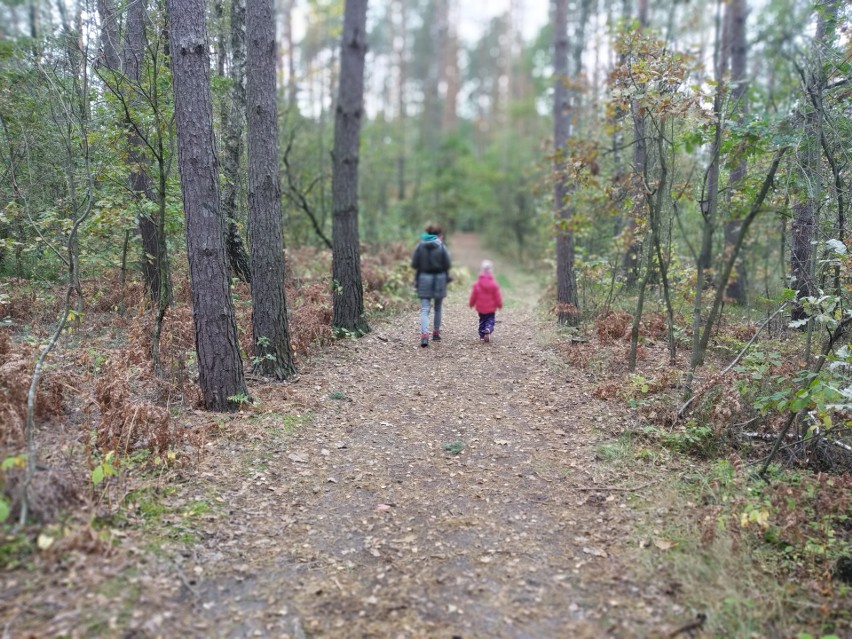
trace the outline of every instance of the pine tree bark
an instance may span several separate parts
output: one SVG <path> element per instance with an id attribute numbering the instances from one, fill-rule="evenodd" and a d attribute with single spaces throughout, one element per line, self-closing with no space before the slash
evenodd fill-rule
<path id="1" fill-rule="evenodd" d="M 221 212 L 217 160 L 215 155 L 209 78 L 210 54 L 206 28 L 204 0 L 168 0 L 179 167 L 184 207 L 198 369 L 203 403 L 208 410 L 223 411 L 235 410 L 247 393 L 230 290 L 225 238 L 225 226 Z"/>
<path id="2" fill-rule="evenodd" d="M 571 132 L 571 108 L 570 97 L 566 82 L 568 78 L 569 46 L 568 37 L 567 0 L 554 0 L 554 21 L 553 60 L 555 84 L 554 89 L 554 173 L 555 177 L 554 198 L 554 209 L 557 226 L 556 237 L 557 297 L 559 324 L 572 324 L 578 321 L 578 296 L 576 278 L 574 267 L 574 238 L 569 226 L 572 210 L 567 201 L 570 189 L 565 174 L 567 163 L 567 142 Z"/>
<path id="3" fill-rule="evenodd" d="M 247 90 L 250 241 L 253 270 L 252 293 L 252 313 L 255 363 L 255 370 L 266 376 L 283 380 L 296 372 L 290 340 L 285 292 L 285 270 L 278 161 L 278 116 L 276 96 L 276 57 L 274 7 L 273 0 L 250 0 L 246 14 L 246 31 L 249 35 L 247 51 Z"/>
<path id="4" fill-rule="evenodd" d="M 224 121 L 224 142 L 223 165 L 224 183 L 222 205 L 223 214 L 227 225 L 227 246 L 229 261 L 233 274 L 246 283 L 252 283 L 251 262 L 241 237 L 237 223 L 239 216 L 239 200 L 241 180 L 241 162 L 243 150 L 243 133 L 246 116 L 246 93 L 245 76 L 246 54 L 246 7 L 245 0 L 232 0 L 230 21 L 231 25 L 231 78 L 232 86 L 230 102 Z"/>
<path id="5" fill-rule="evenodd" d="M 366 24 L 367 0 L 346 0 L 341 50 L 338 99 L 335 116 L 332 186 L 333 232 L 333 257 L 332 264 L 333 286 L 333 328 L 363 335 L 370 330 L 364 314 L 363 290 L 360 263 L 358 219 L 358 174 L 360 131 L 363 114 L 364 74 L 366 47 Z"/>
<path id="6" fill-rule="evenodd" d="M 121 66 L 118 50 L 120 40 L 118 18 L 116 14 L 114 0 L 97 0 L 97 7 L 101 23 L 101 35 L 100 44 L 101 58 L 100 62 L 109 70 L 115 72 L 119 71 Z"/>

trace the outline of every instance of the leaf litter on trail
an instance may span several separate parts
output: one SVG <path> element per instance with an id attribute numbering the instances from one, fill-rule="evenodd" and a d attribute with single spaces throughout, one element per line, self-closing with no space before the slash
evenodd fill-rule
<path id="1" fill-rule="evenodd" d="M 198 468 L 168 501 L 207 495 L 219 514 L 215 521 L 197 520 L 191 542 L 168 540 L 157 550 L 168 560 L 146 554 L 146 572 L 156 575 L 135 609 L 143 620 L 161 614 L 161 626 L 174 636 L 199 636 L 198 623 L 227 636 L 293 636 L 297 624 L 303 636 L 494 636 L 499 623 L 509 635 L 522 626 L 527 636 L 599 637 L 609 601 L 639 599 L 620 545 L 636 527 L 632 510 L 601 499 L 575 502 L 589 475 L 600 483 L 615 484 L 621 471 L 595 463 L 596 435 L 582 425 L 594 422 L 604 404 L 582 394 L 590 385 L 581 372 L 555 372 L 541 339 L 524 339 L 538 327 L 532 295 L 522 291 L 523 301 L 505 312 L 501 329 L 518 337 L 485 353 L 469 335 L 470 311 L 460 295 L 447 299 L 444 347 L 423 353 L 430 366 L 413 365 L 407 347 L 417 319 L 415 310 L 389 319 L 380 330 L 392 342 L 341 342 L 308 363 L 302 373 L 299 404 L 281 399 L 277 386 L 264 387 L 264 407 L 273 415 L 312 414 L 300 427 L 280 436 L 244 415 L 231 424 L 242 433 L 239 440 L 216 439 Z M 616 636 L 645 636 L 660 613 L 623 607 Z M 177 577 L 172 558 L 186 556 L 179 568 L 194 580 L 193 565 L 205 566 L 194 589 L 208 607 L 188 608 L 186 597 L 197 598 Z M 348 401 L 327 402 L 328 392 L 345 388 Z M 131 529 L 134 544 L 145 537 Z M 444 442 L 462 444 L 455 453 Z M 370 380 L 353 388 L 352 379 Z M 285 610 L 269 599 L 288 602 Z M 540 480 L 561 478 L 559 485 Z M 75 601 L 61 607 L 74 610 Z"/>

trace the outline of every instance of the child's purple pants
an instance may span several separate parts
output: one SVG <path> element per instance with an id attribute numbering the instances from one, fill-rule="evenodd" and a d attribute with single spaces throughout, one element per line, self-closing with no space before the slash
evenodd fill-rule
<path id="1" fill-rule="evenodd" d="M 491 334 L 494 330 L 495 320 L 495 313 L 479 313 L 479 336 L 482 337 L 487 333 Z"/>

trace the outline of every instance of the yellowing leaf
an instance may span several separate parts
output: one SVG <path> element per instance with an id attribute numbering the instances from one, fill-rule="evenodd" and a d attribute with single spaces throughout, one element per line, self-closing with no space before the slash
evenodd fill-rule
<path id="1" fill-rule="evenodd" d="M 654 540 L 654 546 L 660 550 L 665 552 L 671 549 L 675 546 L 675 543 L 669 540 L 659 538 Z"/>
<path id="2" fill-rule="evenodd" d="M 53 544 L 55 540 L 53 537 L 44 533 L 40 533 L 37 539 L 37 547 L 41 550 L 46 550 L 50 548 Z"/>
<path id="3" fill-rule="evenodd" d="M 18 455 L 16 456 L 12 456 L 5 458 L 2 462 L 2 470 L 9 470 L 13 468 L 18 467 L 23 468 L 26 464 L 26 455 Z"/>

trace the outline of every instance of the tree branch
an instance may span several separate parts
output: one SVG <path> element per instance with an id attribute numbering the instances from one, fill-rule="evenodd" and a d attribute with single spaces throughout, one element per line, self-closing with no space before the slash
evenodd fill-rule
<path id="1" fill-rule="evenodd" d="M 294 180 L 293 173 L 289 160 L 289 155 L 292 149 L 294 136 L 292 134 L 283 155 L 283 162 L 285 169 L 285 173 L 287 180 L 287 195 L 290 200 L 295 202 L 300 209 L 308 216 L 317 235 L 321 239 L 328 249 L 332 249 L 332 243 L 324 233 L 321 226 L 318 221 L 310 204 Z M 320 178 L 317 178 L 308 190 L 309 192 Z"/>

